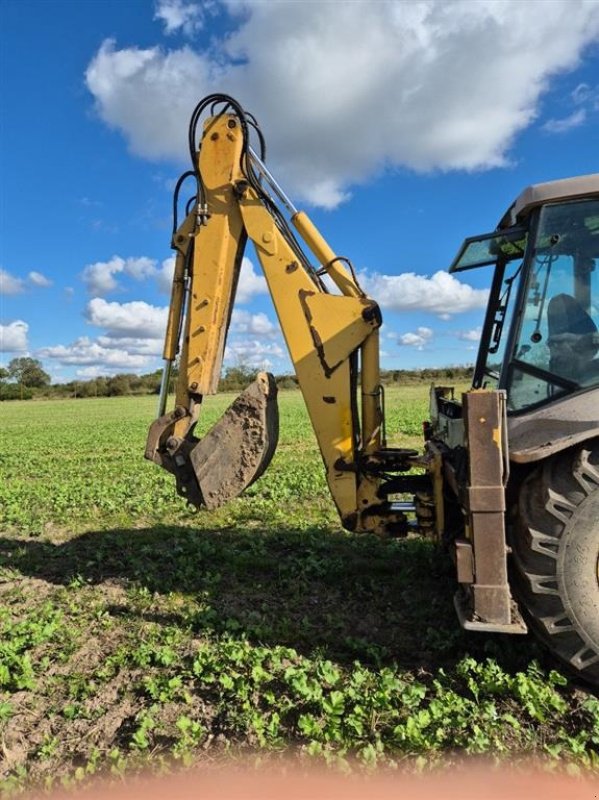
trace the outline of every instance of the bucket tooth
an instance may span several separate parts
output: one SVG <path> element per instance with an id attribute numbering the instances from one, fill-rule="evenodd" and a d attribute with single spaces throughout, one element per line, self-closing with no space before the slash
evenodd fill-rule
<path id="1" fill-rule="evenodd" d="M 218 422 L 189 450 L 189 459 L 199 487 L 203 505 L 209 509 L 215 509 L 236 497 L 261 476 L 269 464 L 277 446 L 279 426 L 276 383 L 271 373 L 259 373 L 255 381 L 237 397 Z"/>

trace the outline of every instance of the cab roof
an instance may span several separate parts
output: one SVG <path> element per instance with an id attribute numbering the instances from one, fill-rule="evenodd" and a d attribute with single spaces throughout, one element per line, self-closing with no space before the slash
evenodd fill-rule
<path id="1" fill-rule="evenodd" d="M 586 175 L 532 185 L 523 190 L 503 216 L 498 226 L 499 229 L 510 227 L 516 224 L 529 213 L 532 208 L 547 202 L 580 198 L 599 194 L 599 172 Z"/>

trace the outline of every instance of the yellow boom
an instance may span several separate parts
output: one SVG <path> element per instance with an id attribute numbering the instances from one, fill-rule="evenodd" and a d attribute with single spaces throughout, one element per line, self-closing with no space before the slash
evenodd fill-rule
<path id="1" fill-rule="evenodd" d="M 382 493 L 383 473 L 408 470 L 414 453 L 386 449 L 382 434 L 384 425 L 379 374 L 379 330 L 382 320 L 378 305 L 362 291 L 347 260 L 337 256 L 305 213 L 295 209 L 259 157 L 249 146 L 243 112 L 235 106 L 235 112 L 212 115 L 205 124 L 196 163 L 201 195 L 172 239 L 177 254 L 164 354 L 168 366 L 181 351 L 175 410 L 165 414 L 165 390 L 159 416 L 150 430 L 146 455 L 176 475 L 180 493 L 196 505 L 217 506 L 239 493 L 266 468 L 276 445 L 278 427 L 274 378 L 263 374 L 236 404 L 201 442 L 192 436 L 203 396 L 216 393 L 242 257 L 247 238 L 252 241 L 263 270 L 323 458 L 328 484 L 345 528 L 393 533 L 406 526 L 405 514 Z M 271 196 L 275 194 L 287 209 L 295 234 Z M 299 236 L 318 262 L 312 266 L 294 234 Z M 336 285 L 337 293 L 330 292 L 322 278 L 326 275 Z M 247 431 L 247 414 L 257 421 L 250 436 Z"/>

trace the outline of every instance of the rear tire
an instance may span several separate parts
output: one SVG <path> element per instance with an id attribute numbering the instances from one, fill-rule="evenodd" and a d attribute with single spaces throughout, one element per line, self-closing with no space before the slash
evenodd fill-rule
<path id="1" fill-rule="evenodd" d="M 519 492 L 518 511 L 511 537 L 515 575 L 515 591 L 532 626 L 540 638 L 556 656 L 566 663 L 588 682 L 599 686 L 599 442 L 595 440 L 550 458 L 537 467 L 524 482 Z"/>

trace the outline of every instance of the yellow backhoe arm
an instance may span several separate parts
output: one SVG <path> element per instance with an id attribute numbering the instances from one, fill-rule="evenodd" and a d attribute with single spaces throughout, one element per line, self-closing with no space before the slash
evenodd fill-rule
<path id="1" fill-rule="evenodd" d="M 345 259 L 337 257 L 304 212 L 296 211 L 259 158 L 249 147 L 240 115 L 226 112 L 212 117 L 205 124 L 197 164 L 203 194 L 173 237 L 177 255 L 164 355 L 168 366 L 181 347 L 175 410 L 165 414 L 165 390 L 159 416 L 151 428 L 145 455 L 176 474 L 179 492 L 195 505 L 216 507 L 239 493 L 266 469 L 276 445 L 278 426 L 274 378 L 264 373 L 241 395 L 217 425 L 201 441 L 192 436 L 203 395 L 216 393 L 244 246 L 248 238 L 254 243 L 325 464 L 328 484 L 344 526 L 351 530 L 395 531 L 405 527 L 405 516 L 382 493 L 383 472 L 407 470 L 412 453 L 385 449 L 379 377 L 379 330 L 382 320 L 378 305 L 362 291 Z M 312 267 L 264 184 L 286 204 L 295 230 L 316 258 L 319 267 Z M 340 294 L 331 294 L 322 279 L 325 274 L 336 284 Z M 361 393 L 361 414 L 358 405 L 358 381 Z"/>

